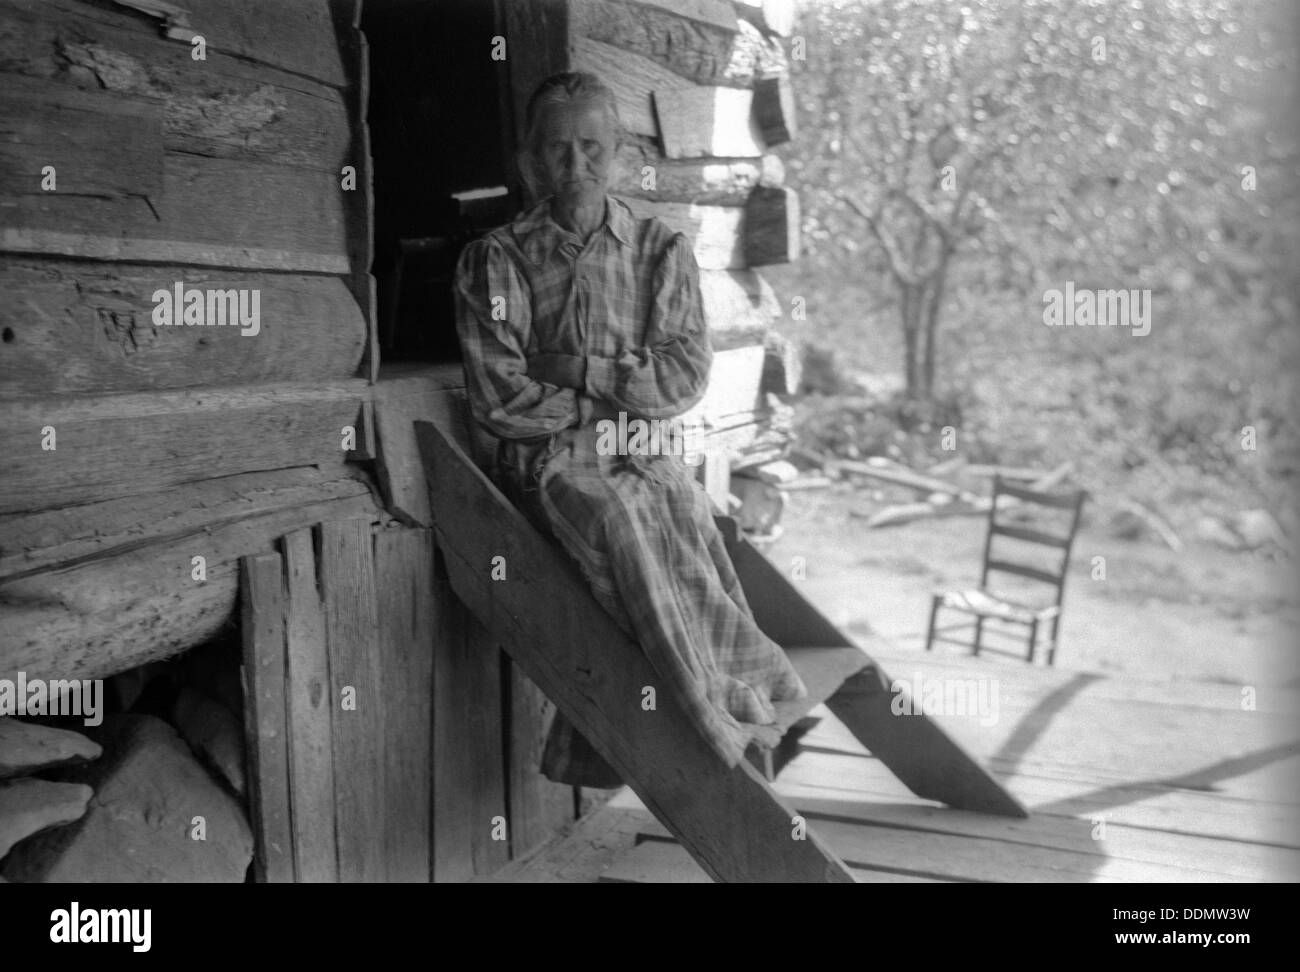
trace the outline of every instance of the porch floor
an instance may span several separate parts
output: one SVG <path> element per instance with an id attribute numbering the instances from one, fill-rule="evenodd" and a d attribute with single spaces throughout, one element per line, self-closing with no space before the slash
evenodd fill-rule
<path id="1" fill-rule="evenodd" d="M 1026 821 L 958 811 L 915 797 L 822 706 L 812 711 L 821 720 L 801 738 L 798 753 L 777 776 L 775 789 L 836 852 L 861 882 L 1243 882 L 1300 880 L 1300 745 L 1296 731 L 1300 692 L 1293 688 L 1254 686 L 1254 708 L 1244 707 L 1242 685 L 1183 681 L 1154 682 L 1026 665 L 1012 659 L 904 652 L 868 637 L 862 644 L 890 675 L 927 704 L 938 686 L 984 693 L 976 715 L 939 711 L 938 722 L 986 765 L 1032 812 Z M 564 834 L 488 879 L 509 882 L 702 882 L 709 877 L 627 788 Z"/>

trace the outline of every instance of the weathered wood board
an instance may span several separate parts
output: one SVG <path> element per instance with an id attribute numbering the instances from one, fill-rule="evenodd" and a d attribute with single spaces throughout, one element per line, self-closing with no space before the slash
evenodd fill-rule
<path id="1" fill-rule="evenodd" d="M 753 94 L 749 90 L 723 87 L 694 87 L 687 89 L 653 90 L 653 100 L 663 153 L 669 159 L 702 158 L 760 158 L 765 150 L 762 135 L 752 113 Z"/>
<path id="2" fill-rule="evenodd" d="M 330 276 L 214 270 L 170 265 L 106 264 L 69 260 L 19 257 L 0 261 L 0 289 L 9 297 L 0 307 L 0 332 L 5 337 L 0 362 L 0 398 L 42 397 L 72 393 L 118 392 L 262 382 L 346 379 L 355 376 L 367 340 L 365 319 L 343 280 Z M 257 293 L 259 320 L 257 334 L 242 334 L 239 326 L 156 325 L 154 293 L 162 289 L 170 299 L 177 281 L 187 290 L 202 290 L 206 308 L 208 291 Z"/>
<path id="3" fill-rule="evenodd" d="M 741 269 L 746 267 L 743 251 L 743 209 L 734 207 L 689 205 L 680 203 L 657 203 L 635 198 L 624 200 L 637 218 L 656 217 L 673 230 L 684 233 L 691 239 L 698 266 L 703 270 Z"/>
<path id="4" fill-rule="evenodd" d="M 659 133 L 652 102 L 652 93 L 676 88 L 687 89 L 695 88 L 691 81 L 647 58 L 591 39 L 575 35 L 570 42 L 570 70 L 594 72 L 614 91 L 621 123 L 630 132 L 657 137 Z"/>
<path id="5" fill-rule="evenodd" d="M 151 393 L 32 399 L 6 405 L 7 420 L 0 432 L 0 453 L 8 458 L 0 474 L 0 513 L 90 502 L 146 492 L 220 476 L 314 464 L 329 466 L 346 457 L 344 427 L 359 429 L 369 386 L 362 379 L 304 384 L 259 385 Z"/>
<path id="6" fill-rule="evenodd" d="M 241 564 L 240 590 L 243 649 L 242 677 L 249 780 L 250 822 L 256 839 L 254 869 L 257 880 L 263 883 L 289 883 L 295 880 L 289 777 L 288 733 L 290 728 L 286 706 L 285 584 L 282 558 L 277 552 L 244 557 Z"/>
<path id="7" fill-rule="evenodd" d="M 0 583 L 0 603 L 4 604 L 5 639 L 0 640 L 0 677 L 12 677 L 18 669 L 43 678 L 101 678 L 176 654 L 215 636 L 230 618 L 236 602 L 239 557 L 269 551 L 279 535 L 326 518 L 360 516 L 371 520 L 380 513 L 369 493 L 298 506 L 239 519 L 70 567 L 49 569 Z M 203 557 L 203 579 L 198 579 L 195 557 Z"/>

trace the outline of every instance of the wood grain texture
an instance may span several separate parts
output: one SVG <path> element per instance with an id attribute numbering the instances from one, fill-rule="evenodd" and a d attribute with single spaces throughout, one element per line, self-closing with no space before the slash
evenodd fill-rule
<path id="1" fill-rule="evenodd" d="M 747 24 L 741 29 L 734 12 L 727 4 L 719 4 L 720 16 L 709 17 L 707 10 L 671 11 L 658 4 L 601 0 L 573 0 L 570 7 L 573 34 L 644 57 L 696 84 L 746 86 L 752 84 L 766 45 L 761 35 Z"/>
<path id="2" fill-rule="evenodd" d="M 511 858 L 516 859 L 530 852 L 554 836 L 557 831 L 574 820 L 573 787 L 553 782 L 540 773 L 541 758 L 554 707 L 541 690 L 511 662 L 507 660 L 509 683 L 509 749 L 508 786 Z"/>
<path id="3" fill-rule="evenodd" d="M 283 536 L 282 550 L 286 581 L 286 659 L 289 771 L 296 881 L 306 883 L 333 883 L 340 877 L 336 840 L 336 820 L 332 725 L 336 701 L 331 686 L 324 605 L 318 579 L 317 562 L 312 528 L 304 528 Z"/>
<path id="4" fill-rule="evenodd" d="M 236 605 L 239 557 L 271 550 L 277 537 L 326 517 L 359 516 L 376 519 L 380 511 L 367 495 L 291 507 L 241 519 L 66 568 L 49 569 L 0 583 L 0 603 L 4 610 L 5 637 L 0 642 L 0 677 L 11 677 L 18 670 L 48 678 L 102 678 L 179 653 L 212 638 L 229 622 Z M 206 580 L 194 579 L 192 557 L 204 556 Z"/>
<path id="5" fill-rule="evenodd" d="M 207 61 L 193 61 L 189 45 L 169 40 L 136 17 L 111 14 L 75 0 L 52 0 L 39 4 L 0 0 L 0 65 L 7 86 L 24 77 L 48 82 L 51 89 L 78 89 L 107 100 L 151 99 L 162 119 L 162 143 L 165 149 L 206 156 L 272 161 L 339 173 L 351 137 L 342 92 L 330 85 L 209 47 Z M 136 151 L 119 143 L 117 153 Z"/>
<path id="6" fill-rule="evenodd" d="M 673 160 L 662 157 L 656 144 L 646 136 L 632 136 L 619 146 L 616 166 L 611 174 L 610 192 L 616 195 L 637 197 L 653 201 L 735 206 L 743 206 L 751 190 L 758 185 L 781 185 L 784 180 L 784 168 L 778 156 L 768 154 L 759 159 L 725 159 Z"/>
<path id="7" fill-rule="evenodd" d="M 502 651 L 498 642 L 471 612 L 466 621 L 463 689 L 467 705 L 459 733 L 461 745 L 468 749 L 472 767 L 472 787 L 467 796 L 470 802 L 470 847 L 475 876 L 489 875 L 508 861 L 512 826 L 506 796 L 505 730 L 508 720 L 503 710 Z"/>
<path id="8" fill-rule="evenodd" d="M 722 87 L 693 87 L 653 90 L 653 101 L 663 153 L 669 159 L 713 157 L 724 158 L 760 158 L 765 150 L 762 134 L 752 114 L 753 94 L 750 90 Z"/>
<path id="9" fill-rule="evenodd" d="M 685 233 L 691 239 L 697 263 L 701 270 L 739 269 L 745 267 L 743 248 L 743 232 L 744 210 L 734 207 L 689 205 L 680 203 L 659 203 L 633 198 L 624 200 L 637 218 L 657 217 L 674 231 Z"/>
<path id="10" fill-rule="evenodd" d="M 465 674 L 466 664 L 466 610 L 450 589 L 442 551 L 435 550 L 433 599 L 434 613 L 433 676 L 433 733 L 432 824 L 433 882 L 467 882 L 474 874 L 472 851 L 474 773 L 471 748 L 465 744 L 465 729 L 470 701 Z"/>
<path id="11" fill-rule="evenodd" d="M 19 577 L 56 567 L 66 569 L 99 558 L 117 555 L 262 515 L 338 501 L 370 502 L 371 487 L 360 471 L 340 464 L 326 469 L 303 467 L 222 477 L 189 484 L 183 491 L 175 489 L 35 512 L 0 516 L 0 580 Z"/>
<path id="12" fill-rule="evenodd" d="M 237 386 L 211 389 L 25 400 L 7 407 L 8 420 L 0 430 L 0 453 L 8 458 L 0 474 L 0 513 L 91 502 L 152 491 L 220 476 L 314 464 L 330 466 L 344 458 L 342 428 L 357 423 L 369 388 L 363 380 L 315 383 Z M 55 450 L 44 450 L 45 428 L 55 429 Z"/>
<path id="13" fill-rule="evenodd" d="M 360 308 L 341 279 L 324 276 L 214 270 L 171 265 L 105 264 L 58 259 L 14 258 L 0 262 L 0 288 L 10 297 L 0 307 L 0 326 L 7 338 L 0 348 L 0 398 L 148 390 L 258 382 L 345 379 L 355 375 L 366 341 L 366 324 Z M 259 291 L 260 327 L 256 335 L 241 335 L 238 327 L 156 326 L 153 320 L 155 291 L 171 291 L 177 281 L 187 289 Z"/>
<path id="14" fill-rule="evenodd" d="M 289 781 L 288 722 L 286 707 L 286 649 L 284 573 L 282 559 L 278 552 L 242 557 L 240 583 L 245 731 L 247 741 L 250 819 L 256 842 L 254 864 L 255 878 L 262 883 L 288 883 L 294 881 L 293 842 Z"/>
<path id="15" fill-rule="evenodd" d="M 575 35 L 570 42 L 570 70 L 591 72 L 601 78 L 614 92 L 621 123 L 629 132 L 656 137 L 659 133 L 651 97 L 653 92 L 695 88 L 691 81 L 646 57 L 597 41 Z"/>
<path id="16" fill-rule="evenodd" d="M 175 152 L 164 153 L 162 191 L 154 197 L 82 197 L 55 192 L 5 197 L 8 206 L 0 247 L 9 251 L 168 263 L 192 263 L 315 272 L 349 272 L 349 243 L 338 173 L 243 159 L 206 158 Z"/>
<path id="17" fill-rule="evenodd" d="M 0 192 L 9 198 L 54 192 L 72 196 L 121 197 L 131 195 L 156 198 L 162 187 L 162 116 L 160 103 L 149 99 L 81 90 L 20 77 L 6 77 L 0 92 Z M 53 167 L 53 191 L 44 180 L 47 167 Z"/>
<path id="18" fill-rule="evenodd" d="M 385 792 L 386 774 L 381 745 L 389 700 L 385 698 L 378 649 L 378 626 L 371 524 L 360 520 L 333 520 L 319 525 L 319 573 L 328 648 L 334 772 L 334 794 L 339 881 L 346 883 L 387 881 L 388 871 L 385 850 L 385 818 L 389 808 Z"/>
<path id="19" fill-rule="evenodd" d="M 431 788 L 433 772 L 433 666 L 435 623 L 432 532 L 421 528 L 380 531 L 374 537 L 374 567 L 377 589 L 377 653 L 383 701 L 383 730 L 380 739 L 385 810 L 382 818 L 383 850 L 387 879 L 396 882 L 427 883 L 431 878 Z"/>
<path id="20" fill-rule="evenodd" d="M 431 423 L 420 423 L 416 428 L 436 499 L 434 511 L 455 510 L 455 516 L 438 516 L 436 526 L 454 589 L 474 614 L 495 627 L 519 666 L 546 692 L 716 880 L 848 881 L 848 873 L 813 834 L 803 841 L 790 840 L 791 815 L 746 761 L 729 770 L 713 753 L 670 696 L 661 693 L 655 717 L 647 719 L 636 703 L 642 686 L 657 681 L 643 655 L 591 598 L 575 568 L 538 536 L 533 528 Z M 492 581 L 481 557 L 489 551 L 506 556 L 514 581 Z"/>

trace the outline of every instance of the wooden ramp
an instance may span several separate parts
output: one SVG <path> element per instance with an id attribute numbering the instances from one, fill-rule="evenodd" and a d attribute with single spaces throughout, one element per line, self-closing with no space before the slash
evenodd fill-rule
<path id="1" fill-rule="evenodd" d="M 808 829 L 753 764 L 725 767 L 668 693 L 659 693 L 657 710 L 641 709 L 642 687 L 656 684 L 658 677 L 639 649 L 593 599 L 573 563 L 533 528 L 469 459 L 454 439 L 432 422 L 416 422 L 416 432 L 429 485 L 437 541 L 453 591 L 519 665 L 619 773 L 672 837 L 711 879 L 723 881 L 851 881 L 854 877 L 814 828 Z M 919 795 L 971 810 L 1022 817 L 1026 810 L 962 748 L 925 716 L 903 719 L 892 716 L 890 681 L 875 663 L 805 601 L 767 561 L 732 531 L 729 540 L 732 555 L 761 627 L 785 648 L 815 695 L 807 704 L 782 710 L 783 723 L 791 726 L 810 706 L 825 701 L 842 719 L 855 738 Z"/>
<path id="2" fill-rule="evenodd" d="M 1029 819 L 1015 819 L 952 809 L 916 798 L 826 707 L 812 711 L 821 721 L 800 738 L 800 750 L 778 777 L 773 788 L 821 836 L 859 882 L 1293 882 L 1300 879 L 1300 749 L 1295 728 L 1300 692 L 1279 690 L 1256 709 L 1242 709 L 1239 686 L 1197 683 L 1149 683 L 965 657 L 893 655 L 886 661 L 910 681 L 949 684 L 997 680 L 997 705 L 990 718 L 946 715 L 939 720 L 992 768 L 994 775 L 1031 808 Z M 684 882 L 705 880 L 704 873 L 631 793 L 623 792 L 561 841 L 499 875 L 500 879 L 537 881 Z"/>

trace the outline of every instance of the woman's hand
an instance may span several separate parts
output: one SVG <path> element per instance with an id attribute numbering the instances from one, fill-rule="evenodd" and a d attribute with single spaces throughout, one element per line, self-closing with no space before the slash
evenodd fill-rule
<path id="1" fill-rule="evenodd" d="M 544 353 L 527 357 L 527 375 L 535 381 L 547 383 L 557 386 L 583 390 L 585 386 L 586 361 L 583 357 L 563 354 Z"/>

